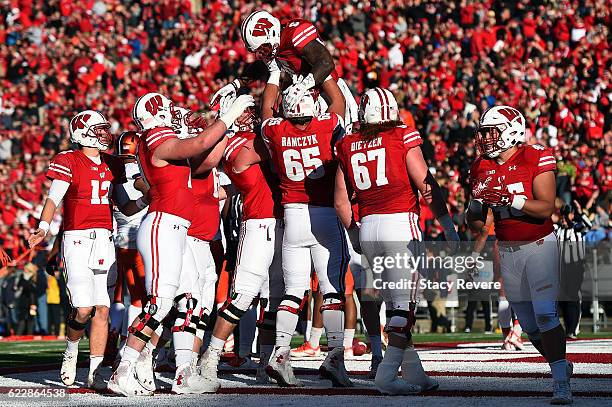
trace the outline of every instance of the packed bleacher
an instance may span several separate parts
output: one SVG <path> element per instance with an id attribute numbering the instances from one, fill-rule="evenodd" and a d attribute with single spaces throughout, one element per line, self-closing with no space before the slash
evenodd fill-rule
<path id="1" fill-rule="evenodd" d="M 368 87 L 387 87 L 396 95 L 404 122 L 414 124 L 424 137 L 424 155 L 448 197 L 448 203 L 464 240 L 471 238 L 463 225 L 467 173 L 475 155 L 473 132 L 481 111 L 497 102 L 518 107 L 528 120 L 528 142 L 553 147 L 558 161 L 557 188 L 560 207 L 576 200 L 594 221 L 590 238 L 596 241 L 610 239 L 609 219 L 612 191 L 612 113 L 611 5 L 605 0 L 557 1 L 421 1 L 417 0 L 252 2 L 246 1 L 149 0 L 133 1 L 6 0 L 0 6 L 0 245 L 14 259 L 26 251 L 26 237 L 33 231 L 48 184 L 43 174 L 52 155 L 68 147 L 67 122 L 76 111 L 89 108 L 102 111 L 111 121 L 113 134 L 135 129 L 130 110 L 138 96 L 155 90 L 170 96 L 178 104 L 212 116 L 207 105 L 213 92 L 235 77 L 253 60 L 240 39 L 240 20 L 255 8 L 270 8 L 280 19 L 298 16 L 313 21 L 336 60 L 336 70 L 357 96 Z M 421 220 L 430 238 L 441 233 L 426 209 Z M 254 93 L 258 93 L 264 83 L 253 83 Z M 60 213 L 51 231 L 57 234 Z"/>

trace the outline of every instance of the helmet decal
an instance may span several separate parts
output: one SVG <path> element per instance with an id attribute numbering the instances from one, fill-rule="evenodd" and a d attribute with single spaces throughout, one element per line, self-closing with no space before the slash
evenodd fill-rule
<path id="1" fill-rule="evenodd" d="M 78 129 L 84 129 L 86 126 L 86 122 L 91 118 L 91 114 L 85 114 L 81 115 L 77 115 L 72 121 L 71 125 L 72 131 L 74 131 Z"/>
<path id="2" fill-rule="evenodd" d="M 153 115 L 156 115 L 163 104 L 162 98 L 158 95 L 155 95 L 155 96 L 151 98 L 146 102 L 145 107 L 147 111 Z"/>
<path id="3" fill-rule="evenodd" d="M 265 17 L 261 17 L 257 22 L 252 32 L 252 35 L 256 37 L 269 35 L 268 34 L 269 30 L 273 27 L 273 24 Z"/>

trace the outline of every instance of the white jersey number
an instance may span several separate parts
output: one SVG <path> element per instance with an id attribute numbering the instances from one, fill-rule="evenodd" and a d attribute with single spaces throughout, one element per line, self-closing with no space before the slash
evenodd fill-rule
<path id="1" fill-rule="evenodd" d="M 101 182 L 98 180 L 91 180 L 92 189 L 91 204 L 109 204 L 108 195 L 110 189 L 111 182 L 107 180 Z"/>
<path id="2" fill-rule="evenodd" d="M 320 151 L 318 146 L 307 148 L 299 150 L 291 149 L 283 151 L 283 158 L 287 177 L 292 181 L 301 182 L 307 177 L 311 179 L 317 179 L 323 177 L 325 173 L 322 161 L 318 158 L 320 155 Z"/>
<path id="3" fill-rule="evenodd" d="M 360 152 L 351 156 L 351 164 L 353 171 L 356 187 L 361 190 L 369 189 L 372 185 L 370 175 L 367 167 L 362 164 L 376 160 L 376 173 L 375 182 L 377 186 L 387 185 L 389 182 L 386 176 L 386 156 L 384 147 L 379 149 L 370 150 L 365 153 Z"/>

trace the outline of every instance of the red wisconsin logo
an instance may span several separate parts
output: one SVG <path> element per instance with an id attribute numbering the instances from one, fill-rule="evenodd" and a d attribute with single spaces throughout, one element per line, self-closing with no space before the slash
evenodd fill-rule
<path id="1" fill-rule="evenodd" d="M 253 30 L 252 35 L 256 37 L 262 36 L 266 36 L 267 35 L 270 28 L 272 28 L 273 24 L 266 18 L 261 17 L 258 21 L 255 26 Z"/>
<path id="2" fill-rule="evenodd" d="M 152 115 L 156 115 L 161 107 L 162 107 L 163 103 L 161 96 L 157 95 L 152 97 L 146 102 L 145 107 L 148 112 Z"/>
<path id="3" fill-rule="evenodd" d="M 79 115 L 75 117 L 72 121 L 71 126 L 73 132 L 77 129 L 84 129 L 86 125 L 86 122 L 90 119 L 91 115 L 89 114 L 82 114 L 84 115 Z"/>
<path id="4" fill-rule="evenodd" d="M 513 121 L 515 118 L 519 117 L 519 122 L 520 120 L 520 116 L 519 112 L 515 109 L 509 108 L 503 108 L 499 110 L 499 113 L 505 116 L 509 121 Z"/>

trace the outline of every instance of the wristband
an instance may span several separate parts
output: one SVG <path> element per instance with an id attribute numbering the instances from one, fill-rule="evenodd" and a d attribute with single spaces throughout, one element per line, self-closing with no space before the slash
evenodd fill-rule
<path id="1" fill-rule="evenodd" d="M 44 221 L 40 221 L 38 227 L 40 229 L 44 231 L 46 236 L 49 230 L 50 226 L 50 225 L 48 222 Z"/>
<path id="2" fill-rule="evenodd" d="M 240 81 L 239 79 L 236 79 L 232 81 L 231 84 L 235 89 L 235 91 L 237 91 L 239 90 L 241 86 Z"/>
<path id="3" fill-rule="evenodd" d="M 135 202 L 136 206 L 140 209 L 143 209 L 147 207 L 148 205 L 148 204 L 144 199 L 144 197 L 139 197 Z"/>
<path id="4" fill-rule="evenodd" d="M 524 206 L 527 200 L 524 196 L 519 195 L 515 195 L 512 200 L 511 207 L 520 211 Z"/>

